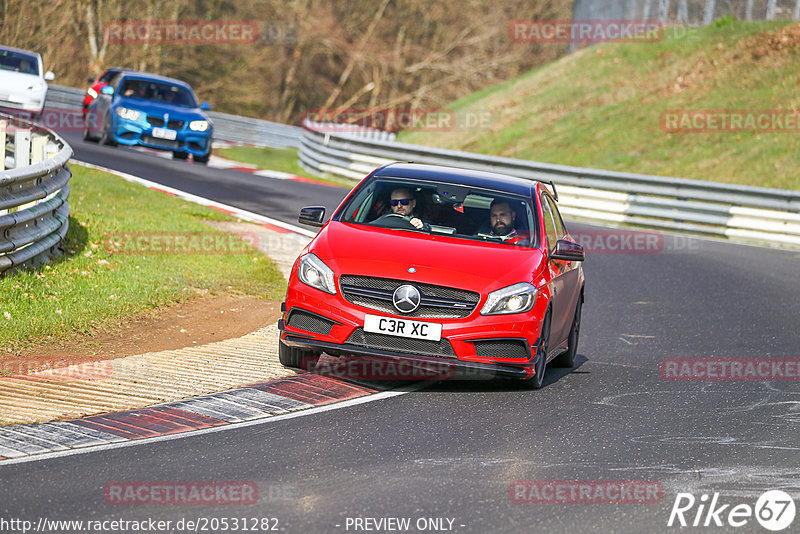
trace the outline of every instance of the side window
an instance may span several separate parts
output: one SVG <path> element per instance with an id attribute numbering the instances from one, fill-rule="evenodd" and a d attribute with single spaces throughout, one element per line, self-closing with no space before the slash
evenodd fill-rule
<path id="1" fill-rule="evenodd" d="M 555 245 L 558 238 L 557 237 L 556 229 L 553 217 L 552 208 L 547 195 L 543 193 L 541 197 L 541 202 L 543 210 L 543 216 L 545 227 L 545 231 L 547 239 L 547 249 L 552 250 Z"/>
<path id="2" fill-rule="evenodd" d="M 566 229 L 557 207 L 555 202 L 549 194 L 545 194 L 544 197 L 549 205 L 549 208 L 554 220 L 556 234 L 558 239 L 566 238 L 567 233 Z"/>

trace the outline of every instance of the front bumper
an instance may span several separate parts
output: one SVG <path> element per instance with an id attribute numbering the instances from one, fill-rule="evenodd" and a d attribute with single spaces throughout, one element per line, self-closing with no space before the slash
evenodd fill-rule
<path id="1" fill-rule="evenodd" d="M 186 124 L 178 131 L 175 140 L 162 139 L 153 136 L 153 127 L 145 121 L 133 121 L 119 118 L 111 125 L 115 141 L 121 145 L 133 146 L 137 145 L 155 149 L 182 152 L 196 156 L 206 156 L 211 149 L 212 129 L 202 132 L 196 132 L 189 129 Z"/>
<path id="2" fill-rule="evenodd" d="M 399 315 L 390 315 L 349 302 L 340 293 L 330 295 L 298 282 L 294 276 L 289 286 L 283 317 L 279 323 L 281 341 L 288 346 L 322 352 L 335 356 L 348 356 L 388 358 L 400 361 L 407 360 L 437 362 L 470 372 L 486 372 L 494 375 L 521 378 L 532 376 L 537 356 L 536 345 L 540 336 L 541 322 L 546 306 L 545 299 L 538 299 L 530 312 L 511 315 L 481 316 L 479 311 L 485 300 L 485 295 L 468 317 L 456 319 L 430 319 L 414 317 L 415 321 L 438 323 L 442 325 L 441 342 L 419 342 L 400 337 L 365 333 L 363 329 L 366 314 L 403 318 Z M 294 312 L 302 313 L 304 322 L 295 321 Z"/>
<path id="3" fill-rule="evenodd" d="M 27 114 L 36 115 L 40 114 L 44 107 L 45 96 L 29 96 L 11 95 L 6 99 L 0 98 L 0 109 L 5 109 L 12 112 L 23 112 Z"/>
<path id="4" fill-rule="evenodd" d="M 497 377 L 524 379 L 531 377 L 535 361 L 526 362 L 513 366 L 490 363 L 467 361 L 401 353 L 346 344 L 332 343 L 286 333 L 281 319 L 278 328 L 282 330 L 281 339 L 287 346 L 327 353 L 334 356 L 376 358 L 395 363 L 394 372 L 387 369 L 376 370 L 375 366 L 357 369 L 355 373 L 349 370 L 342 374 L 335 370 L 333 374 L 346 378 L 360 378 L 376 380 L 397 379 L 396 378 L 413 380 L 430 379 L 442 380 L 453 379 L 491 379 Z M 407 362 L 411 364 L 404 369 L 403 364 Z"/>

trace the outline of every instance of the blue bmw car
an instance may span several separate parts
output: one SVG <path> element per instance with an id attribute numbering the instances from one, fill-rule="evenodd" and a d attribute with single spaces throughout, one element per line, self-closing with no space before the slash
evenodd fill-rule
<path id="1" fill-rule="evenodd" d="M 213 125 L 204 112 L 211 107 L 206 103 L 199 103 L 190 86 L 184 82 L 174 79 L 137 71 L 124 71 L 116 74 L 89 106 L 84 123 L 83 139 L 91 141 L 98 141 L 107 145 L 137 145 L 156 149 L 172 151 L 174 159 L 187 159 L 190 153 L 195 162 L 207 163 L 211 153 Z"/>

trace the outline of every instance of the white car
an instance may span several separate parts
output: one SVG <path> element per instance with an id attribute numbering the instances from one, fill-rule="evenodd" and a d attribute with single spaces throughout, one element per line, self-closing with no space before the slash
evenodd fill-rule
<path id="1" fill-rule="evenodd" d="M 44 72 L 41 56 L 37 53 L 9 47 L 0 46 L 0 107 L 12 110 L 19 110 L 32 114 L 34 118 L 40 117 L 44 107 L 48 86 L 46 82 L 55 78 L 54 74 L 50 71 Z"/>

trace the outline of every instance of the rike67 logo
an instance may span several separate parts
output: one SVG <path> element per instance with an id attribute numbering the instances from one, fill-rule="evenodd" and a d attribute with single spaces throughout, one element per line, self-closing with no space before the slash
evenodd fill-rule
<path id="1" fill-rule="evenodd" d="M 704 493 L 698 500 L 692 493 L 678 493 L 670 514 L 667 526 L 718 527 L 724 526 L 737 528 L 751 524 L 753 517 L 765 529 L 775 532 L 785 530 L 793 523 L 796 512 L 796 505 L 791 496 L 782 490 L 771 490 L 764 493 L 759 497 L 754 506 L 746 503 L 733 504 L 720 502 L 720 494 L 716 492 L 711 497 Z"/>

